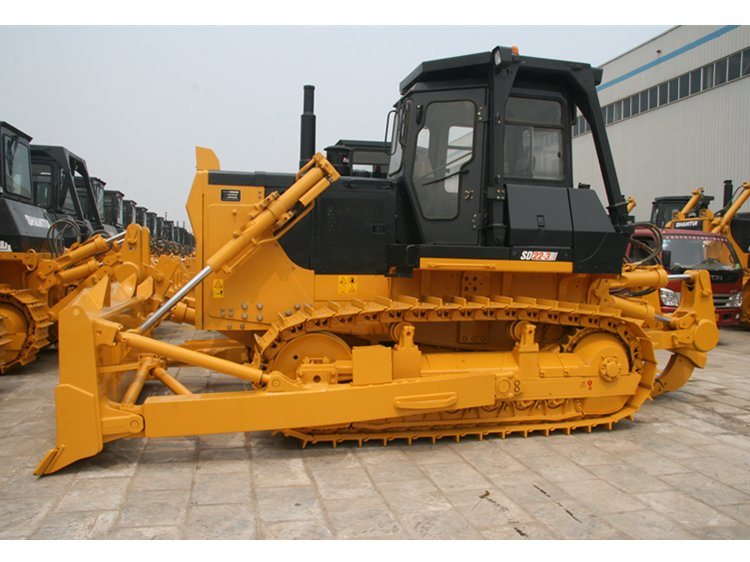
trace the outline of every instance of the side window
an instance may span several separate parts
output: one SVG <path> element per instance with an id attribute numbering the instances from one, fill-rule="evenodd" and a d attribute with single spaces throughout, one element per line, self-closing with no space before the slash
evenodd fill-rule
<path id="1" fill-rule="evenodd" d="M 507 177 L 552 180 L 560 180 L 564 179 L 563 138 L 563 113 L 561 105 L 558 101 L 510 97 L 507 102 L 506 111 L 504 173 Z"/>
<path id="2" fill-rule="evenodd" d="M 17 139 L 9 135 L 3 135 L 3 150 L 5 175 L 3 184 L 8 193 L 30 200 L 32 196 L 32 192 L 30 156 L 29 146 L 19 143 Z"/>
<path id="3" fill-rule="evenodd" d="M 105 214 L 101 215 L 105 223 L 113 224 L 116 219 L 115 215 L 116 211 L 115 207 L 116 203 L 115 199 L 114 194 L 110 197 L 105 197 L 104 202 L 104 213 Z"/>
<path id="4" fill-rule="evenodd" d="M 100 190 L 95 190 L 96 200 L 96 206 L 99 213 L 100 217 L 104 214 L 104 196 L 103 189 L 98 189 Z"/>
<path id="5" fill-rule="evenodd" d="M 38 206 L 51 209 L 53 205 L 52 197 L 53 189 L 53 169 L 50 164 L 32 164 L 32 175 L 33 183 L 34 203 Z"/>
<path id="6" fill-rule="evenodd" d="M 427 106 L 424 124 L 417 137 L 412 180 L 423 216 L 428 219 L 451 219 L 458 215 L 460 177 L 463 166 L 471 160 L 474 146 L 474 123 L 476 110 L 474 103 L 467 101 L 433 102 Z"/>

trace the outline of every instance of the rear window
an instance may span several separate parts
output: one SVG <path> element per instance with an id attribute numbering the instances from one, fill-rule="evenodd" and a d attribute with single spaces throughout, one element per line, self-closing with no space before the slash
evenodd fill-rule
<path id="1" fill-rule="evenodd" d="M 563 112 L 562 106 L 558 101 L 511 97 L 507 101 L 504 151 L 504 173 L 506 177 L 551 180 L 560 180 L 564 179 Z"/>

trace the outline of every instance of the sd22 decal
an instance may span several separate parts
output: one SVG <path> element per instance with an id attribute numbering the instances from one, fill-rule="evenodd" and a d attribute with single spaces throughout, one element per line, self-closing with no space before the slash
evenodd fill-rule
<path id="1" fill-rule="evenodd" d="M 521 252 L 520 259 L 527 261 L 556 261 L 558 256 L 558 251 L 535 251 L 527 250 Z"/>

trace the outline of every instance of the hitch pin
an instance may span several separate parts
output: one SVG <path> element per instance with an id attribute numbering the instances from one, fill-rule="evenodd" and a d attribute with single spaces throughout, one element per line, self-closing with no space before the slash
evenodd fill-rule
<path id="1" fill-rule="evenodd" d="M 654 314 L 654 318 L 666 324 L 670 324 L 672 320 L 668 317 L 662 315 L 656 314 Z"/>

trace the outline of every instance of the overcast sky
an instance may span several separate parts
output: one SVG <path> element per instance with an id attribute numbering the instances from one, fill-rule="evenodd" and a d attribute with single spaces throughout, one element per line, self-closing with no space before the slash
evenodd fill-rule
<path id="1" fill-rule="evenodd" d="M 302 85 L 316 85 L 317 145 L 318 151 L 342 138 L 383 139 L 386 114 L 398 97 L 398 83 L 422 61 L 489 50 L 496 45 L 519 45 L 522 54 L 602 64 L 669 28 L 664 26 L 634 27 L 514 27 L 240 27 L 183 28 L 169 27 L 92 27 L 80 28 L 0 27 L 0 67 L 4 76 L 0 96 L 0 120 L 7 121 L 34 137 L 34 143 L 66 146 L 87 161 L 89 172 L 143 205 L 179 221 L 188 219 L 184 207 L 194 173 L 194 145 L 213 148 L 225 170 L 295 172 L 299 156 L 299 117 L 302 107 Z"/>

